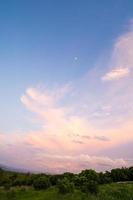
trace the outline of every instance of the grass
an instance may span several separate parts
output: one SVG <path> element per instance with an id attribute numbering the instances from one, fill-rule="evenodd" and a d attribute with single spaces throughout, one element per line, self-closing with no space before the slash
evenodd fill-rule
<path id="1" fill-rule="evenodd" d="M 12 188 L 8 191 L 4 190 L 5 189 L 0 189 L 0 200 L 133 200 L 133 184 L 106 184 L 108 185 L 103 185 L 99 187 L 99 192 L 97 195 L 97 196 L 89 194 L 87 195 L 81 192 L 76 190 L 74 193 L 70 194 L 63 195 L 59 194 L 56 188 L 54 187 L 52 187 L 46 190 L 42 191 L 37 191 L 32 188 L 19 188 L 21 187 Z"/>

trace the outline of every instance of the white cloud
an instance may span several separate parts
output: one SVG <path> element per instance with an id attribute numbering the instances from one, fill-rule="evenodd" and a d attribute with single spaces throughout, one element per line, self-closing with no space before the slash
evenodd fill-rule
<path id="1" fill-rule="evenodd" d="M 111 59 L 108 67 L 109 67 L 110 71 L 105 74 L 102 78 L 103 81 L 111 81 L 120 79 L 128 76 L 131 72 L 133 68 L 133 24 L 131 19 L 130 24 L 130 29 L 123 34 L 118 38 L 117 39 L 115 43 L 113 48 L 112 53 Z"/>
<path id="2" fill-rule="evenodd" d="M 112 70 L 105 74 L 102 78 L 103 81 L 111 81 L 120 79 L 125 77 L 129 75 L 130 71 L 128 68 L 124 68 L 120 67 L 118 68 L 112 69 Z"/>
<path id="3" fill-rule="evenodd" d="M 57 87 L 53 89 L 49 88 L 45 88 L 43 89 L 34 87 L 27 88 L 24 95 L 21 97 L 21 101 L 26 108 L 36 116 L 35 120 L 36 122 L 41 121 L 41 127 L 37 130 L 32 130 L 18 137 L 17 134 L 12 134 L 6 138 L 0 135 L 0 145 L 0 158 L 3 154 L 3 159 L 14 163 L 19 164 L 25 168 L 31 167 L 40 171 L 59 172 L 65 171 L 68 169 L 71 171 L 79 171 L 86 168 L 105 169 L 109 169 L 115 167 L 128 165 L 127 159 L 117 158 L 117 151 L 116 154 L 116 159 L 102 156 L 99 152 L 105 152 L 109 149 L 111 151 L 118 146 L 133 140 L 133 136 L 132 132 L 133 128 L 133 105 L 132 101 L 133 97 L 133 87 L 132 74 L 133 58 L 132 54 L 133 50 L 133 32 L 131 29 L 129 32 L 123 35 L 115 42 L 110 63 L 107 65 L 106 74 L 102 76 L 103 82 L 110 81 L 110 84 L 103 84 L 101 81 L 101 70 L 93 69 L 87 76 L 72 84 L 67 84 L 62 87 Z M 31 155 L 33 159 L 31 160 Z"/>

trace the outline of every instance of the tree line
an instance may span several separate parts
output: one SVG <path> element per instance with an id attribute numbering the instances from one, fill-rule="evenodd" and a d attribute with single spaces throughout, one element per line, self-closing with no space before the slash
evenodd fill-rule
<path id="1" fill-rule="evenodd" d="M 42 174 L 22 173 L 16 172 L 6 171 L 0 168 L 0 187 L 4 187 L 7 191 L 8 190 L 12 187 L 17 186 L 31 186 L 35 188 L 37 190 L 43 190 L 48 188 L 52 186 L 54 186 L 58 189 L 59 193 L 65 194 L 66 193 L 70 193 L 74 191 L 76 189 L 78 189 L 85 193 L 90 193 L 97 194 L 98 190 L 98 186 L 101 184 L 105 184 L 114 182 L 133 181 L 133 167 L 128 167 L 130 168 L 119 168 L 113 169 L 110 171 L 103 172 L 99 172 L 99 173 L 94 170 L 90 169 L 87 169 L 82 171 L 78 174 L 67 172 L 63 174 L 59 174 L 53 175 L 41 173 Z"/>

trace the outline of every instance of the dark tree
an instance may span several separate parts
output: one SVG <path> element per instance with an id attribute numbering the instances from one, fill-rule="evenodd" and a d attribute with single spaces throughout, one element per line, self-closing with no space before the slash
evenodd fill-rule
<path id="1" fill-rule="evenodd" d="M 58 181 L 57 187 L 59 192 L 59 193 L 63 194 L 70 193 L 74 191 L 74 184 L 71 182 L 66 178 L 63 179 Z"/>
<path id="2" fill-rule="evenodd" d="M 34 180 L 33 184 L 34 188 L 38 190 L 47 189 L 49 186 L 50 188 L 50 183 L 48 178 L 44 176 L 40 177 L 38 177 L 38 178 Z"/>

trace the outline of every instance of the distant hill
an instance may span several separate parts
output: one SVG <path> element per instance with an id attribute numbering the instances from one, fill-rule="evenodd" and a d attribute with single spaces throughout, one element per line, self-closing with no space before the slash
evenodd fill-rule
<path id="1" fill-rule="evenodd" d="M 21 172 L 19 173 L 23 172 L 27 173 L 29 171 L 25 169 L 15 168 L 11 166 L 7 166 L 2 164 L 0 164 L 0 168 L 6 171 L 17 172 Z"/>

